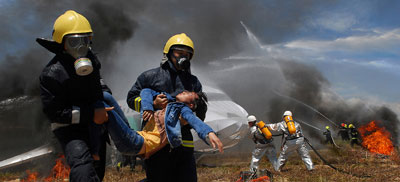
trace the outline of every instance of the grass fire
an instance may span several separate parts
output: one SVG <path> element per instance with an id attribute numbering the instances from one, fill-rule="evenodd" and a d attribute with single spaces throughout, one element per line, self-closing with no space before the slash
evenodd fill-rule
<path id="1" fill-rule="evenodd" d="M 367 124 L 362 126 L 358 129 L 361 135 L 362 139 L 362 146 L 369 150 L 370 152 L 380 154 L 388 155 L 392 155 L 394 151 L 394 147 L 392 142 L 390 133 L 383 127 L 379 127 L 376 121 L 371 121 L 371 122 Z"/>

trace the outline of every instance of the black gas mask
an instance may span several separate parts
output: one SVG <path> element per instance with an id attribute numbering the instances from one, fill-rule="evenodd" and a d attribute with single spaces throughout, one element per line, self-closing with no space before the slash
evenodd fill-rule
<path id="1" fill-rule="evenodd" d="M 190 72 L 190 62 L 191 56 L 185 55 L 181 55 L 177 57 L 175 56 L 173 52 L 170 52 L 170 55 L 171 57 L 176 59 L 177 67 L 183 71 Z M 192 50 L 188 50 L 186 47 L 182 47 L 176 46 L 177 47 L 173 47 L 172 50 L 179 50 L 189 52 L 191 54 L 193 54 Z"/>
<path id="2" fill-rule="evenodd" d="M 190 69 L 190 59 L 186 56 L 180 56 L 176 58 L 178 67 L 183 70 L 185 71 Z"/>
<path id="3" fill-rule="evenodd" d="M 90 59 L 86 57 L 88 52 L 90 48 L 90 43 L 91 35 L 89 34 L 77 34 L 73 35 L 69 35 L 65 36 L 65 48 L 66 52 L 76 59 L 74 63 L 75 71 L 76 69 L 76 74 L 80 76 L 85 76 L 90 74 L 93 70 L 92 63 Z"/>

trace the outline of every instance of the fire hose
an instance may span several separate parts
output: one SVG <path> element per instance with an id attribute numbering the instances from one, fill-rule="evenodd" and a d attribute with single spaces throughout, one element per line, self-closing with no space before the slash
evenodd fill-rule
<path id="1" fill-rule="evenodd" d="M 311 145 L 308 139 L 304 137 L 304 139 L 306 142 L 317 155 L 324 163 L 326 165 L 327 165 L 333 169 L 339 172 L 351 175 L 356 177 L 363 178 L 368 178 L 372 176 L 366 175 L 359 175 L 351 173 L 335 167 L 322 157 L 320 153 Z"/>

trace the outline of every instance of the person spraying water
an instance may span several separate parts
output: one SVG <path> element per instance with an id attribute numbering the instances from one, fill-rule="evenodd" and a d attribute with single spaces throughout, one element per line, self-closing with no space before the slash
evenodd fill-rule
<path id="1" fill-rule="evenodd" d="M 273 124 L 267 124 L 267 126 L 271 131 L 282 132 L 284 136 L 284 140 L 281 151 L 276 163 L 275 168 L 276 171 L 280 171 L 285 164 L 290 153 L 294 151 L 297 151 L 309 171 L 313 170 L 313 163 L 310 156 L 308 149 L 306 147 L 305 141 L 302 130 L 300 124 L 293 120 L 292 113 L 291 111 L 285 111 L 282 117 L 283 121 Z"/>

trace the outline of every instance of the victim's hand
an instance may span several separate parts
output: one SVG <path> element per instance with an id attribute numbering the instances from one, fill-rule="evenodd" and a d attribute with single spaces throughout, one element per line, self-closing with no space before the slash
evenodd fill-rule
<path id="1" fill-rule="evenodd" d="M 145 110 L 144 109 L 143 114 L 142 116 L 144 121 L 146 121 L 151 120 L 151 119 L 154 115 L 154 111 L 149 110 Z"/>
<path id="2" fill-rule="evenodd" d="M 218 138 L 214 132 L 210 132 L 208 135 L 210 142 L 211 143 L 213 148 L 215 149 L 217 146 L 220 153 L 221 153 L 225 152 L 223 150 L 223 145 L 219 138 Z"/>
<path id="3" fill-rule="evenodd" d="M 153 107 L 156 109 L 161 109 L 165 108 L 168 103 L 168 100 L 166 95 L 164 94 L 160 94 L 158 95 L 157 95 L 153 102 Z"/>
<path id="4" fill-rule="evenodd" d="M 99 108 L 95 109 L 94 114 L 94 116 L 93 121 L 97 124 L 102 124 L 108 121 L 108 116 L 107 112 L 112 110 L 115 108 L 113 107 L 108 107 L 104 108 Z"/>

